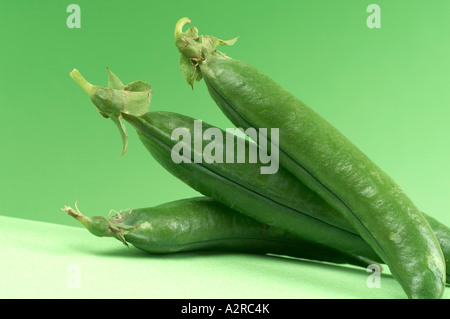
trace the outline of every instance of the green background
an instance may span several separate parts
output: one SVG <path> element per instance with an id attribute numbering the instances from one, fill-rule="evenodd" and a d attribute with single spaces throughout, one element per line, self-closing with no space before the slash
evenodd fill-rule
<path id="1" fill-rule="evenodd" d="M 80 227 L 60 209 L 65 205 L 73 205 L 77 201 L 81 212 L 90 215 L 105 215 L 111 210 L 151 206 L 199 194 L 164 170 L 146 151 L 131 128 L 127 154 L 120 158 L 121 144 L 119 133 L 111 121 L 103 119 L 85 94 L 70 78 L 69 73 L 75 67 L 93 84 L 107 85 L 107 66 L 126 83 L 141 79 L 153 85 L 152 109 L 180 112 L 224 128 L 233 126 L 210 99 L 203 82 L 197 83 L 193 91 L 185 82 L 179 70 L 179 54 L 174 44 L 173 29 L 178 19 L 187 15 L 202 34 L 208 34 L 227 39 L 239 36 L 236 45 L 222 49 L 230 56 L 254 65 L 304 101 L 344 133 L 383 169 L 390 174 L 423 211 L 450 226 L 450 144 L 450 42 L 448 37 L 450 26 L 450 2 L 446 0 L 424 1 L 375 1 L 381 8 L 381 29 L 369 29 L 366 24 L 368 1 L 345 0 L 337 1 L 244 1 L 240 0 L 218 1 L 75 1 L 81 8 L 81 29 L 69 29 L 66 25 L 68 1 L 57 0 L 0 2 L 1 57 L 0 62 L 1 144 L 0 155 L 0 215 L 69 226 Z"/>

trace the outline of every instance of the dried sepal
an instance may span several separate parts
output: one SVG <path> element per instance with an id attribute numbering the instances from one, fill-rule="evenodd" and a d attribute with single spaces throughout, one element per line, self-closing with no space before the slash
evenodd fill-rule
<path id="1" fill-rule="evenodd" d="M 182 18 L 177 23 L 175 27 L 175 43 L 181 54 L 180 63 L 180 67 L 182 74 L 186 81 L 192 88 L 195 81 L 200 81 L 202 77 L 199 66 L 199 64 L 206 60 L 210 55 L 217 55 L 224 57 L 226 55 L 216 49 L 217 46 L 223 46 L 232 45 L 236 42 L 238 37 L 228 40 L 222 40 L 210 35 L 205 35 L 199 36 L 197 28 L 193 27 L 188 28 L 184 33 L 182 29 L 185 25 L 191 22 L 191 20 L 187 18 Z"/>
<path id="2" fill-rule="evenodd" d="M 128 135 L 123 121 L 122 114 L 137 116 L 141 116 L 148 112 L 150 106 L 152 94 L 151 85 L 141 81 L 135 81 L 125 85 L 108 67 L 108 86 L 96 86 L 91 84 L 82 77 L 78 70 L 74 69 L 71 73 L 71 77 L 82 87 L 89 96 L 101 115 L 106 118 L 110 118 L 116 125 L 119 129 L 123 144 L 122 155 L 124 155 L 126 151 L 128 140 Z"/>

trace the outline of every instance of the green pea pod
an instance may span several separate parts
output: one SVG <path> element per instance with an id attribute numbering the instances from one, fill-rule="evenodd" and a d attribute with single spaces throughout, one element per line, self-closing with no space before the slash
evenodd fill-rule
<path id="1" fill-rule="evenodd" d="M 223 205 L 207 197 L 195 197 L 166 203 L 157 206 L 130 210 L 118 213 L 110 218 L 100 216 L 88 217 L 79 212 L 78 208 L 74 209 L 66 206 L 63 210 L 82 224 L 93 234 L 100 237 L 114 237 L 126 245 L 130 244 L 141 250 L 154 254 L 162 254 L 202 250 L 240 252 L 259 254 L 275 254 L 311 260 L 341 264 L 348 264 L 366 268 L 375 262 L 356 256 L 339 253 L 333 250 L 315 243 L 305 241 L 282 230 L 262 224 Z"/>
<path id="2" fill-rule="evenodd" d="M 175 42 L 181 54 L 191 60 L 194 71 L 202 74 L 195 79 L 203 78 L 212 97 L 224 113 L 236 126 L 244 128 L 279 128 L 279 148 L 281 165 L 290 171 L 304 184 L 319 195 L 348 221 L 373 248 L 389 267 L 392 273 L 401 285 L 409 298 L 442 298 L 445 285 L 445 260 L 437 238 L 428 222 L 421 212 L 395 182 L 340 132 L 313 110 L 253 66 L 226 56 L 210 46 L 203 45 L 201 36 L 193 38 L 190 33 L 182 33 L 183 26 L 191 21 L 186 18 L 179 20 L 175 28 Z"/>

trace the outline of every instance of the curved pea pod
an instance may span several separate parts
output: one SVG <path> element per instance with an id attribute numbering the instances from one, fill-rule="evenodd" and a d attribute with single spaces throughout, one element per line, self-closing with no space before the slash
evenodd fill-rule
<path id="1" fill-rule="evenodd" d="M 260 174 L 260 166 L 247 162 L 239 163 L 216 162 L 217 158 L 212 152 L 204 151 L 209 147 L 206 138 L 201 150 L 196 150 L 194 139 L 184 138 L 200 133 L 203 137 L 205 132 L 215 128 L 203 122 L 200 130 L 196 127 L 194 119 L 177 113 L 154 111 L 139 117 L 124 115 L 124 119 L 135 128 L 141 141 L 154 158 L 169 172 L 202 194 L 214 199 L 223 204 L 264 224 L 282 229 L 303 239 L 323 245 L 344 253 L 361 256 L 374 261 L 380 260 L 378 256 L 360 236 L 345 229 L 344 219 L 342 228 L 330 224 L 304 211 L 317 210 L 317 215 L 329 216 L 334 211 L 326 212 L 330 208 L 317 196 L 306 188 L 285 170 L 279 170 L 276 174 L 266 175 Z M 173 133 L 175 129 L 182 129 L 185 133 L 183 139 L 174 138 Z M 236 142 L 225 148 L 231 147 L 236 155 L 240 137 L 234 136 Z M 185 161 L 180 161 L 174 157 L 173 149 L 179 154 L 183 154 Z M 200 152 L 204 159 L 200 162 L 195 162 L 196 157 Z M 223 155 L 230 154 L 230 150 L 224 150 Z M 218 133 L 215 138 L 216 143 L 220 138 Z M 216 128 L 220 132 L 225 136 L 225 132 Z M 321 202 L 324 206 L 315 206 Z"/>
<path id="2" fill-rule="evenodd" d="M 194 197 L 166 203 L 153 207 L 134 209 L 119 213 L 109 218 L 100 216 L 90 217 L 84 215 L 76 208 L 66 207 L 62 209 L 82 224 L 93 234 L 100 237 L 112 237 L 118 239 L 127 246 L 131 244 L 137 248 L 152 254 L 162 254 L 203 250 L 216 251 L 242 252 L 256 254 L 275 254 L 311 260 L 341 264 L 348 264 L 362 267 L 366 267 L 375 262 L 356 256 L 339 253 L 333 250 L 315 243 L 305 241 L 282 230 L 262 224 L 223 205 L 212 199 L 205 197 Z"/>
<path id="3" fill-rule="evenodd" d="M 180 64 L 184 75 L 188 83 L 192 84 L 195 80 L 204 79 L 211 96 L 226 116 L 238 127 L 246 128 L 275 128 L 279 128 L 279 149 L 280 163 L 310 189 L 320 196 L 349 222 L 352 226 L 371 246 L 389 267 L 393 275 L 401 285 L 409 298 L 442 298 L 445 286 L 445 260 L 437 238 L 427 220 L 413 202 L 391 178 L 338 130 L 313 110 L 270 78 L 249 64 L 228 57 L 216 50 L 215 46 L 229 44 L 225 41 L 212 41 L 210 36 L 200 36 L 187 32 L 183 33 L 182 27 L 191 21 L 184 17 L 175 26 L 175 42 L 182 56 Z M 191 71 L 186 73 L 187 59 L 190 63 Z M 189 77 L 192 72 L 196 77 Z"/>

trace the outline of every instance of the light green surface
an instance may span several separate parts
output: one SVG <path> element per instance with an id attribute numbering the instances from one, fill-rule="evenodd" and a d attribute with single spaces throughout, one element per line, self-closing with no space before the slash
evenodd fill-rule
<path id="1" fill-rule="evenodd" d="M 127 248 L 114 238 L 101 238 L 91 235 L 87 230 L 75 227 L 8 217 L 0 217 L 0 238 L 2 245 L 0 252 L 0 298 L 181 298 L 281 298 L 285 299 L 310 298 L 375 298 L 379 299 L 394 298 L 407 298 L 400 287 L 387 270 L 380 278 L 381 288 L 368 288 L 366 282 L 369 274 L 363 269 L 342 265 L 334 265 L 276 256 L 265 256 L 200 252 L 165 255 L 150 255 L 133 247 Z M 75 274 L 74 269 L 79 269 L 79 288 L 73 287 Z M 444 298 L 450 298 L 450 288 L 446 288 Z"/>

